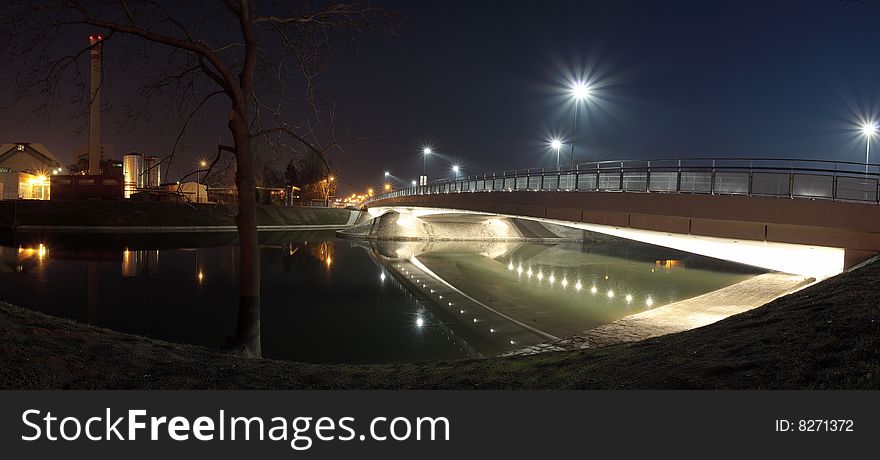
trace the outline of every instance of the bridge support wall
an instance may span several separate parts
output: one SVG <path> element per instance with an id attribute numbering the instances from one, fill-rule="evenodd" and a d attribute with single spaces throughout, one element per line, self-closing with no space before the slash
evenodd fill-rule
<path id="1" fill-rule="evenodd" d="M 579 222 L 690 235 L 844 248 L 846 252 L 845 266 L 851 266 L 880 252 L 880 205 L 869 203 L 854 203 L 820 200 L 722 195 L 619 192 L 596 192 L 514 191 L 510 192 L 470 192 L 398 197 L 370 202 L 369 206 L 403 206 L 445 208 Z"/>

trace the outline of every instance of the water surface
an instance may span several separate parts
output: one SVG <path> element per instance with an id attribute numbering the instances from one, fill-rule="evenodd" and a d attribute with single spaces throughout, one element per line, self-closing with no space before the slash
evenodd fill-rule
<path id="1" fill-rule="evenodd" d="M 264 357 L 309 362 L 404 362 L 490 356 L 576 333 L 635 313 L 726 287 L 761 272 L 754 268 L 625 240 L 585 244 L 554 244 L 511 242 L 370 242 L 337 239 L 332 232 L 261 233 L 262 306 L 258 330 Z M 237 339 L 237 251 L 234 234 L 180 235 L 77 235 L 7 236 L 0 247 L 0 299 L 39 311 L 111 329 L 172 341 L 225 348 Z"/>

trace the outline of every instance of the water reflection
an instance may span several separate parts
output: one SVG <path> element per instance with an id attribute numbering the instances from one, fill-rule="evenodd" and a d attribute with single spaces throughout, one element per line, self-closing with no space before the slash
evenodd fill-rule
<path id="1" fill-rule="evenodd" d="M 371 362 L 432 360 L 495 355 L 583 331 L 633 313 L 718 289 L 758 273 L 751 268 L 628 241 L 603 245 L 490 242 L 339 241 L 329 232 L 261 234 L 262 308 L 238 308 L 237 250 L 234 235 L 92 235 L 18 236 L 0 246 L 0 299 L 53 314 L 123 331 L 179 342 L 198 344 L 273 358 L 317 362 Z"/>

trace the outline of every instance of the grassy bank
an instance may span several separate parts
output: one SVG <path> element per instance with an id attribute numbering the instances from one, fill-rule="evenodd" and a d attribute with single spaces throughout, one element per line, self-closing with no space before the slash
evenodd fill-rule
<path id="1" fill-rule="evenodd" d="M 173 344 L 75 323 L 0 303 L 0 388 L 119 388 L 200 389 L 239 388 L 460 388 L 464 389 L 517 388 L 683 389 L 688 388 L 791 388 L 880 389 L 880 282 L 880 263 L 874 262 L 856 270 L 834 277 L 758 308 L 705 327 L 633 343 L 575 352 L 549 353 L 534 356 L 401 365 L 316 365 L 241 357 L 199 347 Z"/>
<path id="2" fill-rule="evenodd" d="M 0 201 L 0 227 L 25 226 L 235 226 L 236 207 L 228 205 L 133 202 L 127 200 L 109 201 L 46 201 L 25 200 L 21 201 Z M 257 225 L 344 225 L 348 220 L 350 211 L 341 209 L 270 206 L 262 205 L 257 207 Z"/>

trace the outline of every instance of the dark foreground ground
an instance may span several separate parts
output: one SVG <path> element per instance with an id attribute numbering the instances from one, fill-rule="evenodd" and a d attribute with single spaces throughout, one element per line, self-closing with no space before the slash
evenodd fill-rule
<path id="1" fill-rule="evenodd" d="M 314 365 L 235 356 L 199 347 L 173 344 L 87 326 L 0 303 L 0 389 L 195 389 L 272 388 L 505 389 L 595 388 L 604 389 L 714 389 L 719 388 L 880 389 L 880 263 L 875 262 L 770 303 L 703 328 L 632 343 L 584 351 L 544 354 L 535 356 L 401 365 Z"/>

